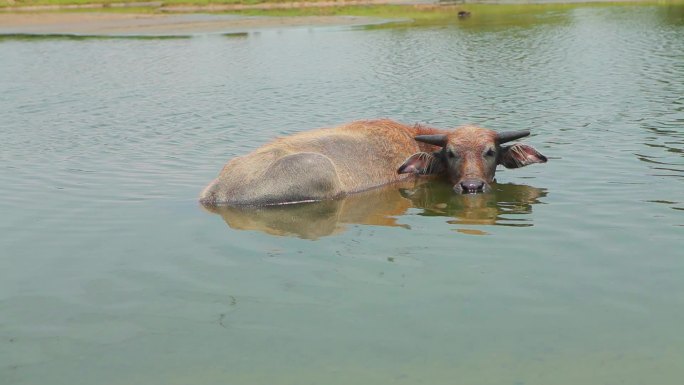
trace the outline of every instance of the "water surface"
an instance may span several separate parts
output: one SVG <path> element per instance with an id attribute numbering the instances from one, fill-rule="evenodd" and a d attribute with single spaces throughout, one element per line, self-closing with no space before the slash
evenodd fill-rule
<path id="1" fill-rule="evenodd" d="M 369 30 L 334 28 L 268 30 L 233 39 L 212 35 L 183 39 L 143 40 L 1 40 L 0 49 L 0 383 L 5 384 L 512 384 L 679 384 L 684 376 L 684 263 L 682 251 L 684 228 L 684 15 L 682 7 L 616 7 L 579 7 L 500 19 L 475 18 L 442 26 Z M 392 187 L 344 200 L 275 210 L 206 212 L 195 198 L 228 159 L 246 153 L 276 136 L 378 116 L 448 128 L 471 122 L 497 130 L 532 129 L 525 141 L 549 157 L 548 164 L 498 171 L 494 193 L 472 197 L 453 196 L 442 183 Z"/>

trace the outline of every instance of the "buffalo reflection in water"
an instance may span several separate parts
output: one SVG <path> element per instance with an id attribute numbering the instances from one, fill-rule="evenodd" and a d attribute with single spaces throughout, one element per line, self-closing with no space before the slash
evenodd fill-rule
<path id="1" fill-rule="evenodd" d="M 221 215 L 230 228 L 242 230 L 258 230 L 272 235 L 285 236 L 294 236 L 307 239 L 315 239 L 344 232 L 348 224 L 357 224 L 409 228 L 409 225 L 399 223 L 398 219 L 412 208 L 421 210 L 417 215 L 451 217 L 448 223 L 460 225 L 476 225 L 532 226 L 531 219 L 519 215 L 532 213 L 532 205 L 540 203 L 539 199 L 547 195 L 546 190 L 525 185 L 509 184 L 492 184 L 492 192 L 483 194 L 454 194 L 450 185 L 437 181 L 396 184 L 333 200 L 299 204 L 258 207 L 205 206 L 206 210 Z M 456 231 L 471 234 L 487 234 L 480 230 L 469 228 Z"/>
<path id="2" fill-rule="evenodd" d="M 446 222 L 451 224 L 480 226 L 487 225 L 514 226 L 523 227 L 532 226 L 531 217 L 525 215 L 532 213 L 532 205 L 541 203 L 539 199 L 547 195 L 546 189 L 542 189 L 519 184 L 492 184 L 492 193 L 482 194 L 454 194 L 449 185 L 436 183 L 428 183 L 413 189 L 401 189 L 402 195 L 411 201 L 413 206 L 422 210 L 418 215 L 447 217 L 454 218 Z M 456 231 L 471 234 L 487 234 L 482 230 L 470 228 L 460 228 Z"/>

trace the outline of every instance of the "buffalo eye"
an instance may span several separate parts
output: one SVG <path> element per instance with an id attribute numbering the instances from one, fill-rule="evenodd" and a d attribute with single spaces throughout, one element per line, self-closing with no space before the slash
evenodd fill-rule
<path id="1" fill-rule="evenodd" d="M 484 155 L 487 157 L 492 157 L 496 154 L 494 149 L 491 148 L 487 150 Z"/>
<path id="2" fill-rule="evenodd" d="M 446 152 L 448 158 L 456 158 L 457 156 L 455 152 L 451 149 L 447 149 Z"/>

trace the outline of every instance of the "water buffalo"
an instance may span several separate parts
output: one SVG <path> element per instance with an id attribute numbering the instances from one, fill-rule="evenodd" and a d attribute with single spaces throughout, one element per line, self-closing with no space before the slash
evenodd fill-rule
<path id="1" fill-rule="evenodd" d="M 471 125 L 463 126 L 453 130 L 445 130 L 419 125 L 411 126 L 388 120 L 368 120 L 355 122 L 333 128 L 313 130 L 278 139 L 261 147 L 249 154 L 229 161 L 217 177 L 201 193 L 199 201 L 206 205 L 224 204 L 257 206 L 326 200 L 413 178 L 417 175 L 441 175 L 447 177 L 456 193 L 488 192 L 498 164 L 511 168 L 546 162 L 546 158 L 532 147 L 521 144 L 506 146 L 501 144 L 530 135 L 528 131 L 497 132 Z"/>

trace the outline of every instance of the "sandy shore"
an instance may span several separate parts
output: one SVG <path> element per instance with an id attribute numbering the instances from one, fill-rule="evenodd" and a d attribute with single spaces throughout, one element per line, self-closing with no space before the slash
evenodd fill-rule
<path id="1" fill-rule="evenodd" d="M 235 33 L 267 28 L 279 28 L 303 26 L 343 26 L 366 25 L 382 23 L 389 20 L 367 17 L 339 16 L 268 17 L 254 17 L 230 15 L 192 14 L 146 14 L 86 12 L 70 13 L 58 13 L 44 12 L 38 13 L 17 12 L 13 13 L 0 13 L 0 34 L 65 34 L 103 36 L 157 36 Z"/>

